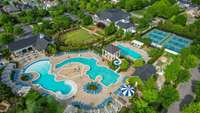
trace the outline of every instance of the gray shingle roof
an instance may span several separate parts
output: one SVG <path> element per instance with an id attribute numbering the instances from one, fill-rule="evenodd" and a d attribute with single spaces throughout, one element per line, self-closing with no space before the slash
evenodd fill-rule
<path id="1" fill-rule="evenodd" d="M 103 11 L 102 11 L 98 13 L 97 14 L 98 17 L 103 20 L 108 19 L 109 19 L 114 22 L 115 22 L 119 20 L 125 19 L 130 16 L 130 14 L 119 9 L 108 9 Z"/>
<path id="2" fill-rule="evenodd" d="M 156 74 L 156 70 L 154 66 L 150 64 L 146 64 L 143 66 L 135 69 L 137 70 L 134 72 L 134 76 L 139 76 L 142 80 L 146 80 L 153 75 Z"/>
<path id="3" fill-rule="evenodd" d="M 135 27 L 134 24 L 133 24 L 129 22 L 125 23 L 126 22 L 121 22 L 121 21 L 117 23 L 117 27 L 118 26 L 121 28 L 127 29 L 131 27 Z"/>
<path id="4" fill-rule="evenodd" d="M 113 54 L 119 51 L 119 48 L 111 44 L 107 46 L 106 46 L 105 50 L 110 53 Z"/>
<path id="5" fill-rule="evenodd" d="M 32 46 L 39 50 L 43 50 L 47 48 L 47 47 L 50 42 L 51 41 L 47 40 L 47 37 L 43 36 L 45 37 L 41 38 L 40 35 L 30 35 L 30 37 L 21 39 L 13 42 L 9 44 L 8 43 L 8 47 L 10 50 L 10 51 L 14 52 L 12 51 L 16 51 L 29 46 Z"/>
<path id="6" fill-rule="evenodd" d="M 18 9 L 14 6 L 12 5 L 7 5 L 9 6 L 4 6 L 3 8 L 5 12 L 10 13 L 16 12 L 20 10 Z"/>

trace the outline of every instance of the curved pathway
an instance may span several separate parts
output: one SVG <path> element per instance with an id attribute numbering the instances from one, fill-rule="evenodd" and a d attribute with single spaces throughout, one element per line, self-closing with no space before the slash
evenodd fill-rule
<path id="1" fill-rule="evenodd" d="M 194 96 L 194 94 L 192 90 L 193 82 L 193 81 L 197 80 L 200 81 L 200 69 L 199 71 L 198 67 L 197 67 L 193 69 L 191 69 L 190 74 L 191 72 L 191 77 L 189 81 L 184 83 L 179 84 L 179 87 L 178 85 L 177 89 L 179 92 L 180 96 L 180 100 L 172 104 L 169 108 L 167 112 L 168 113 L 180 113 L 181 111 L 180 109 L 185 105 L 191 102 Z"/>

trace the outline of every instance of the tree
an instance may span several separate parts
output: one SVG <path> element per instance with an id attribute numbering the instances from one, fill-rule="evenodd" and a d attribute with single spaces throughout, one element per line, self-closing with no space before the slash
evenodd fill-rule
<path id="1" fill-rule="evenodd" d="M 60 29 L 61 30 L 65 28 L 69 28 L 71 24 L 71 21 L 69 17 L 65 16 L 58 16 L 54 18 L 53 19 L 53 29 L 55 29 L 55 31 L 59 30 Z"/>
<path id="2" fill-rule="evenodd" d="M 5 32 L 9 33 L 13 33 L 14 29 L 13 25 L 9 24 L 4 24 L 4 26 L 3 27 Z"/>
<path id="3" fill-rule="evenodd" d="M 107 36 L 112 34 L 116 32 L 117 28 L 116 28 L 114 23 L 112 23 L 104 29 L 105 35 L 107 35 Z"/>
<path id="4" fill-rule="evenodd" d="M 174 102 L 178 100 L 179 100 L 179 94 L 177 90 L 175 90 L 177 89 L 171 86 L 166 86 L 162 88 L 160 92 L 159 99 L 158 99 L 162 105 L 163 107 L 167 108 L 168 107 Z"/>
<path id="5" fill-rule="evenodd" d="M 92 24 L 93 20 L 91 16 L 84 16 L 83 19 L 83 25 L 88 25 Z"/>
<path id="6" fill-rule="evenodd" d="M 144 60 L 138 59 L 140 60 L 136 60 L 133 62 L 133 66 L 136 67 L 141 67 L 145 64 Z"/>
<path id="7" fill-rule="evenodd" d="M 130 113 L 156 113 L 156 111 L 150 106 L 147 105 L 149 104 L 145 101 L 139 98 L 137 99 L 133 99 L 133 107 L 130 111 Z"/>
<path id="8" fill-rule="evenodd" d="M 13 96 L 11 89 L 4 84 L 0 82 L 0 101 L 7 100 L 11 97 Z"/>
<path id="9" fill-rule="evenodd" d="M 130 32 L 126 32 L 125 34 L 125 38 L 126 40 L 130 40 L 131 39 L 133 34 Z"/>
<path id="10" fill-rule="evenodd" d="M 187 82 L 190 78 L 191 76 L 189 71 L 184 69 L 180 69 L 182 70 L 179 72 L 179 75 L 176 81 L 177 84 L 183 82 Z"/>
<path id="11" fill-rule="evenodd" d="M 194 92 L 196 95 L 195 101 L 200 102 L 200 81 L 194 81 Z"/>
<path id="12" fill-rule="evenodd" d="M 120 71 L 125 71 L 129 68 L 129 64 L 128 60 L 124 59 L 122 59 L 122 62 L 120 66 Z"/>
<path id="13" fill-rule="evenodd" d="M 192 0 L 192 3 L 195 4 L 200 5 L 200 0 Z"/>
<path id="14" fill-rule="evenodd" d="M 175 24 L 179 24 L 183 26 L 185 26 L 187 21 L 187 15 L 183 14 L 176 16 L 174 22 Z"/>
<path id="15" fill-rule="evenodd" d="M 10 49 L 5 48 L 4 47 L 1 51 L 3 57 L 7 59 L 9 58 L 11 54 L 9 50 Z"/>
<path id="16" fill-rule="evenodd" d="M 158 89 L 157 91 L 156 81 L 155 77 L 153 77 L 149 78 L 146 82 L 145 80 L 144 85 L 142 88 L 142 95 L 145 101 L 149 103 L 151 103 L 156 102 L 159 96 Z"/>
<path id="17" fill-rule="evenodd" d="M 56 49 L 56 45 L 51 44 L 50 46 L 49 44 L 47 50 L 49 54 L 55 54 L 57 50 Z"/>
<path id="18" fill-rule="evenodd" d="M 3 44 L 7 44 L 14 40 L 13 36 L 10 34 L 4 33 L 0 33 L 0 45 Z"/>
<path id="19" fill-rule="evenodd" d="M 191 45 L 191 53 L 200 59 L 200 44 L 195 44 L 197 45 Z"/>
<path id="20" fill-rule="evenodd" d="M 192 102 L 194 103 L 192 103 L 185 107 L 182 111 L 182 113 L 200 113 L 200 102 L 196 103 Z"/>
<path id="21" fill-rule="evenodd" d="M 23 31 L 23 29 L 17 26 L 18 27 L 14 27 L 14 32 L 16 35 L 20 35 Z"/>
<path id="22" fill-rule="evenodd" d="M 181 69 L 181 67 L 179 63 L 175 62 L 172 63 L 166 67 L 165 72 L 165 77 L 167 82 L 175 82 L 173 81 L 177 80 L 178 77 L 180 73 Z"/>
<path id="23" fill-rule="evenodd" d="M 7 23 L 12 23 L 12 19 L 8 14 L 2 13 L 0 16 L 0 25 L 9 24 Z"/>
<path id="24" fill-rule="evenodd" d="M 198 64 L 198 58 L 195 56 L 190 54 L 186 56 L 184 57 L 186 58 L 182 59 L 182 65 L 187 69 L 196 67 Z"/>
<path id="25" fill-rule="evenodd" d="M 116 33 L 116 37 L 121 37 L 125 34 L 124 33 L 123 29 L 119 28 L 121 29 L 118 29 Z"/>
<path id="26" fill-rule="evenodd" d="M 137 81 L 137 87 L 141 87 L 143 83 L 141 79 L 137 76 L 135 76 L 128 78 L 126 81 L 126 83 L 132 86 L 135 86 Z"/>

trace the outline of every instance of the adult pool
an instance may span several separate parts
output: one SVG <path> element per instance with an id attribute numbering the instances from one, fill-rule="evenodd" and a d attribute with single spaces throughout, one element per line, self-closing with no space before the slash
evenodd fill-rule
<path id="1" fill-rule="evenodd" d="M 122 45 L 117 45 L 117 46 L 120 50 L 120 54 L 123 56 L 129 56 L 133 58 L 134 59 L 139 59 L 143 57 L 138 53 L 131 49 Z"/>

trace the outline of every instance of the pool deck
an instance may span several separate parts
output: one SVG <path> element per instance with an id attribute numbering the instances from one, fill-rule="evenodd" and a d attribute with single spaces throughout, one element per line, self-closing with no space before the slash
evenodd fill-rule
<path id="1" fill-rule="evenodd" d="M 103 85 L 101 82 L 101 78 L 99 77 L 96 78 L 96 80 L 93 80 L 88 77 L 85 72 L 90 69 L 89 68 L 89 67 L 85 65 L 78 63 L 74 63 L 68 64 L 59 69 L 55 69 L 55 65 L 59 63 L 64 60 L 71 58 L 78 57 L 82 57 L 93 58 L 97 59 L 97 63 L 102 66 L 107 67 L 107 62 L 103 60 L 100 56 L 92 52 L 88 52 L 90 51 L 82 53 L 77 53 L 65 54 L 60 56 L 52 57 L 50 59 L 51 64 L 52 62 L 53 67 L 52 71 L 56 74 L 57 77 L 56 78 L 57 80 L 61 80 L 65 79 L 74 81 L 77 85 L 78 91 L 77 89 L 77 93 L 74 96 L 73 100 L 76 101 L 80 101 L 86 104 L 92 105 L 95 106 L 101 103 L 102 102 L 118 89 L 121 86 L 122 82 L 121 82 L 124 77 L 129 76 L 134 72 L 134 69 L 130 69 L 126 72 L 119 73 L 120 77 L 119 77 L 117 82 L 116 83 L 109 86 L 108 87 Z M 83 88 L 84 84 L 94 81 L 93 82 L 95 81 L 101 84 L 103 87 L 102 91 L 98 94 L 89 94 L 83 91 Z"/>
<path id="2" fill-rule="evenodd" d="M 130 44 L 130 42 L 115 42 L 111 44 L 118 46 L 116 45 L 122 45 L 129 48 L 134 51 L 140 54 L 145 61 L 146 62 L 151 58 L 147 55 L 149 54 L 144 50 L 143 49 L 137 48 Z M 131 58 L 132 59 L 129 55 L 128 58 Z"/>

